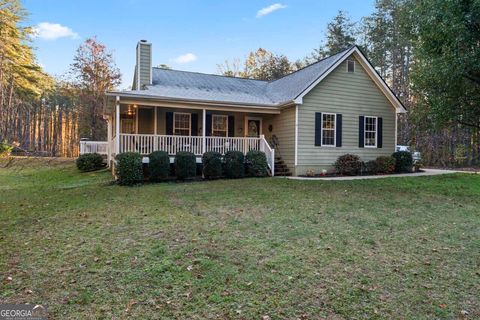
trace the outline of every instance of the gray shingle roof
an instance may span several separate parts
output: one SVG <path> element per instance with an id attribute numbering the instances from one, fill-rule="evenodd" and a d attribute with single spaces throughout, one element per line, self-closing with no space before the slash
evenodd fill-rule
<path id="1" fill-rule="evenodd" d="M 295 72 L 273 81 L 265 81 L 200 73 L 156 68 L 152 68 L 152 85 L 147 86 L 145 90 L 135 90 L 124 92 L 129 94 L 165 98 L 221 102 L 226 102 L 242 104 L 279 105 L 292 101 L 317 79 L 346 54 L 349 49 L 319 61 Z"/>

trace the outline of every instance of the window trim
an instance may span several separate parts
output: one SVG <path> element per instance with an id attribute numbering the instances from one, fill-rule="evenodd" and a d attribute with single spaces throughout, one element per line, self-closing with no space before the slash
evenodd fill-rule
<path id="1" fill-rule="evenodd" d="M 347 59 L 346 62 L 347 60 L 346 67 L 346 72 L 349 73 L 355 73 L 356 69 L 356 63 L 354 59 Z M 353 71 L 350 72 L 349 69 L 349 63 L 352 62 L 353 62 Z"/>
<path id="2" fill-rule="evenodd" d="M 378 148 L 378 117 L 376 116 L 364 116 L 364 148 Z M 375 132 L 375 145 L 367 145 L 366 143 L 367 139 L 366 137 L 367 131 L 366 127 L 367 129 L 366 123 L 367 125 L 367 118 L 374 118 L 375 120 L 375 131 L 368 130 L 368 132 Z"/>
<path id="3" fill-rule="evenodd" d="M 179 112 L 174 112 L 173 115 L 173 135 L 178 136 L 182 136 L 175 133 L 177 128 L 176 129 L 176 123 L 175 118 L 177 114 L 180 115 L 188 115 L 189 118 L 188 125 L 189 123 L 188 128 L 189 132 L 188 136 L 191 136 L 191 113 Z M 187 128 L 178 128 L 180 130 L 184 130 Z"/>
<path id="4" fill-rule="evenodd" d="M 337 115 L 336 113 L 332 113 L 322 112 L 321 123 L 321 147 L 336 147 L 337 125 Z M 323 134 L 324 130 L 323 126 L 324 120 L 324 115 L 333 115 L 334 117 L 334 121 L 333 138 L 334 136 L 333 144 L 324 144 L 323 141 Z M 331 129 L 324 129 L 326 130 L 330 130 L 331 132 Z"/>
<path id="5" fill-rule="evenodd" d="M 211 136 L 218 137 L 228 137 L 229 130 L 228 129 L 228 115 L 218 114 L 212 114 L 212 121 L 211 132 Z M 216 117 L 220 117 L 225 118 L 226 127 L 225 132 L 225 136 L 215 136 L 214 133 L 215 129 L 214 128 L 214 118 Z M 218 131 L 222 131 L 223 133 L 223 130 L 215 130 Z"/>

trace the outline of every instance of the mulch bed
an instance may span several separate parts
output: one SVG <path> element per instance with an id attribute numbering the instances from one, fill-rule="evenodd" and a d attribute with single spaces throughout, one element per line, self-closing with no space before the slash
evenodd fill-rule
<path id="1" fill-rule="evenodd" d="M 412 172 L 406 172 L 400 173 L 394 172 L 396 173 L 386 174 L 382 173 L 376 174 L 363 173 L 356 175 L 345 175 L 334 173 L 321 174 L 309 175 L 299 175 L 299 177 L 306 178 L 323 178 L 340 177 L 344 177 L 365 176 L 392 176 L 400 174 L 405 174 L 414 173 L 425 172 L 422 170 L 418 170 L 420 171 Z"/>

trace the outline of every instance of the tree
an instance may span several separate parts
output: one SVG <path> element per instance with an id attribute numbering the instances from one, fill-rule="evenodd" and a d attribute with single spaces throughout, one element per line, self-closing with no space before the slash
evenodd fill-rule
<path id="1" fill-rule="evenodd" d="M 94 140 L 106 140 L 106 123 L 102 116 L 105 103 L 105 92 L 113 89 L 121 83 L 121 75 L 113 60 L 112 53 L 107 51 L 106 46 L 100 43 L 94 38 L 89 38 L 78 48 L 71 68 L 71 72 L 74 77 L 74 82 L 78 92 L 80 111 L 79 128 L 80 136 L 90 138 Z"/>
<path id="2" fill-rule="evenodd" d="M 170 70 L 171 68 L 169 65 L 165 64 L 161 64 L 156 67 L 162 69 Z"/>
<path id="3" fill-rule="evenodd" d="M 428 130 L 432 132 L 447 132 L 451 141 L 458 141 L 456 145 L 451 147 L 449 151 L 450 155 L 456 153 L 455 148 L 461 143 L 456 139 L 466 134 L 470 139 L 460 139 L 469 150 L 469 162 L 479 161 L 480 106 L 480 0 L 425 0 L 420 2 L 410 0 L 408 4 L 410 25 L 412 26 L 413 52 L 416 61 L 412 66 L 412 86 L 416 102 L 413 112 L 413 120 L 422 132 Z"/>
<path id="4" fill-rule="evenodd" d="M 316 61 L 335 54 L 355 44 L 356 39 L 355 34 L 356 34 L 355 27 L 356 24 L 351 21 L 346 12 L 340 10 L 330 23 L 328 23 L 327 28 L 327 33 L 326 35 L 327 39 L 326 43 L 313 51 L 309 59 Z"/>
<path id="5" fill-rule="evenodd" d="M 35 58 L 34 52 L 30 46 L 33 29 L 25 26 L 26 13 L 18 0 L 0 0 L 0 124 L 0 139 L 18 143 L 31 142 L 31 136 L 39 134 L 35 129 L 36 123 L 32 121 L 32 116 L 40 104 L 40 99 L 43 93 L 50 88 L 53 82 L 51 78 L 42 71 Z"/>
<path id="6" fill-rule="evenodd" d="M 416 61 L 413 67 L 413 86 L 420 103 L 431 111 L 432 120 L 439 125 L 455 123 L 480 129 L 480 0 L 453 0 L 449 1 L 431 0 L 420 2 L 412 1 L 411 19 L 417 26 L 414 36 L 415 45 L 414 50 Z"/>
<path id="7" fill-rule="evenodd" d="M 231 62 L 229 60 L 225 60 L 223 64 L 217 64 L 217 68 L 219 73 L 226 76 L 235 77 L 243 77 L 244 75 L 242 71 L 241 70 L 241 64 L 240 59 L 236 58 Z"/>
<path id="8" fill-rule="evenodd" d="M 229 76 L 235 76 L 263 80 L 273 80 L 281 77 L 294 71 L 294 64 L 293 66 L 285 55 L 276 55 L 262 48 L 260 48 L 249 53 L 243 65 L 243 70 L 241 70 L 241 64 L 239 59 L 235 59 L 231 64 L 227 59 L 223 64 L 218 64 L 218 69 L 221 74 Z"/>

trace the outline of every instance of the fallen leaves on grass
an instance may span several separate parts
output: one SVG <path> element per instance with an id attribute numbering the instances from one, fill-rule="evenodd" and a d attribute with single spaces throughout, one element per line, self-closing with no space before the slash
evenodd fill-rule
<path id="1" fill-rule="evenodd" d="M 139 302 L 133 301 L 135 300 L 130 300 L 127 304 L 127 306 L 125 310 L 125 312 L 129 312 L 133 306 L 137 304 Z"/>

